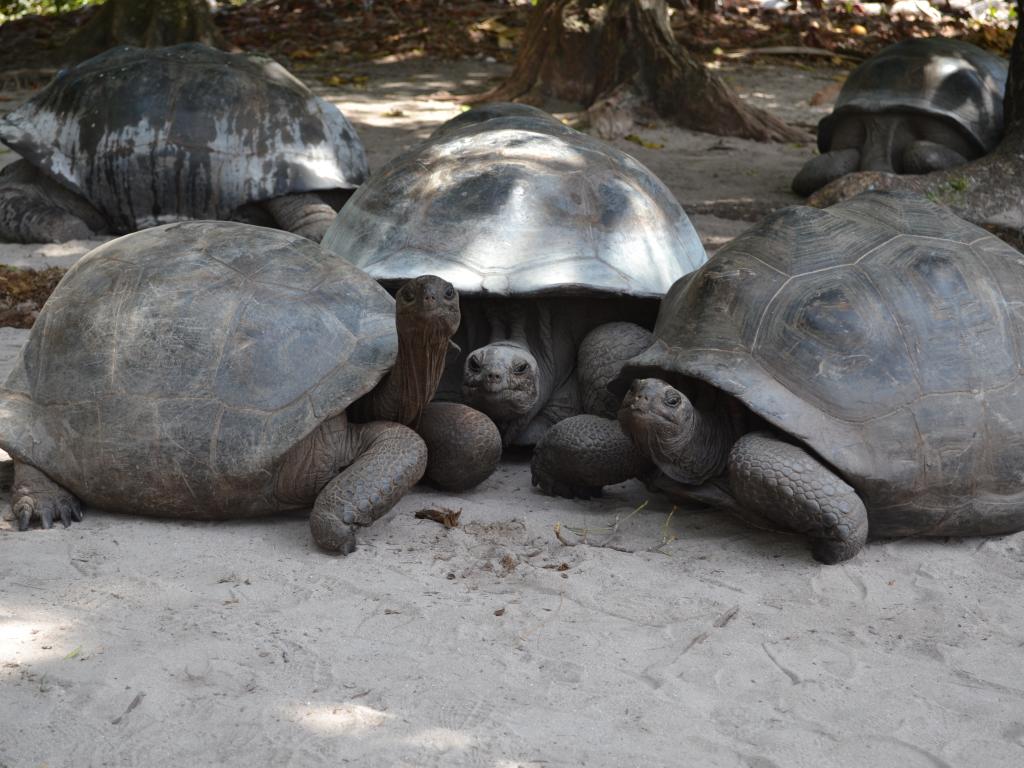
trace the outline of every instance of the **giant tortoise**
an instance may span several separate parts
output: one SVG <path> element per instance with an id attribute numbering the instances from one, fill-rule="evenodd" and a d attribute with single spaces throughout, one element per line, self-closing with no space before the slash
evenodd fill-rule
<path id="1" fill-rule="evenodd" d="M 626 363 L 612 389 L 626 393 L 616 422 L 583 416 L 558 424 L 534 452 L 534 480 L 543 487 L 588 490 L 658 469 L 657 486 L 678 497 L 718 505 L 810 537 L 815 559 L 831 564 L 854 556 L 869 534 L 878 537 L 1000 535 L 1024 529 L 1024 316 L 1024 254 L 930 201 L 905 194 L 871 193 L 823 210 L 796 206 L 776 212 L 720 250 L 700 271 L 675 283 L 662 304 L 651 348 Z"/>
<path id="2" fill-rule="evenodd" d="M 431 138 L 393 160 L 356 192 L 329 229 L 323 242 L 390 288 L 425 270 L 453 282 L 462 296 L 463 324 L 456 339 L 468 353 L 443 381 L 438 396 L 463 401 L 494 418 L 506 445 L 532 446 L 551 424 L 582 411 L 613 415 L 617 404 L 605 387 L 622 362 L 647 346 L 659 299 L 674 280 L 700 266 L 707 257 L 696 233 L 672 193 L 638 161 L 613 147 L 567 127 L 538 110 L 517 105 L 490 105 L 475 116 L 473 110 L 440 127 Z"/>
<path id="3" fill-rule="evenodd" d="M 817 141 L 821 154 L 807 162 L 793 181 L 793 191 L 806 196 L 835 179 L 857 170 L 918 174 L 954 167 L 992 151 L 1003 133 L 1003 102 L 1008 70 L 1006 61 L 965 41 L 940 38 L 908 39 L 887 47 L 855 68 L 844 84 L 832 113 L 819 121 Z"/>
<path id="4" fill-rule="evenodd" d="M 83 504 L 111 511 L 181 518 L 224 519 L 312 507 L 311 525 L 315 542 L 331 552 L 349 552 L 354 545 L 355 529 L 382 516 L 424 473 L 428 449 L 415 431 L 392 420 L 414 423 L 431 396 L 459 318 L 458 295 L 450 283 L 431 275 L 408 281 L 393 298 L 369 276 L 299 235 L 233 222 L 181 222 L 145 230 L 98 246 L 69 270 L 40 313 L 18 363 L 0 392 L 0 445 L 16 460 L 12 510 L 22 530 L 37 516 L 44 527 L 81 519 Z"/>
<path id="5" fill-rule="evenodd" d="M 366 156 L 355 130 L 337 108 L 317 96 L 276 62 L 266 57 L 226 53 L 197 43 L 161 48 L 118 47 L 63 71 L 33 98 L 0 121 L 0 139 L 23 158 L 0 174 L 0 238 L 17 241 L 63 241 L 103 232 L 122 233 L 180 220 L 232 218 L 279 227 L 319 240 L 348 193 L 367 178 Z"/>

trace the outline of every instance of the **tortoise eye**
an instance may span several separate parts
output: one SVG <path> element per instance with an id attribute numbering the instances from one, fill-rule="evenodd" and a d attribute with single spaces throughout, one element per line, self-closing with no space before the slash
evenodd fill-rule
<path id="1" fill-rule="evenodd" d="M 467 365 L 470 371 L 474 373 L 478 373 L 481 369 L 481 365 L 477 358 L 470 357 L 467 362 Z"/>
<path id="2" fill-rule="evenodd" d="M 669 392 L 665 395 L 664 400 L 665 404 L 671 407 L 676 407 L 680 405 L 681 401 L 681 397 L 678 393 L 674 392 Z"/>
<path id="3" fill-rule="evenodd" d="M 517 374 L 521 374 L 526 372 L 529 366 L 527 362 L 523 361 L 518 361 L 513 366 L 513 372 Z"/>
<path id="4" fill-rule="evenodd" d="M 404 302 L 408 303 L 414 301 L 415 297 L 413 290 L 407 287 L 402 289 L 399 293 L 399 298 Z"/>
<path id="5" fill-rule="evenodd" d="M 454 298 L 455 294 L 455 290 L 453 286 L 449 284 L 446 288 L 444 294 L 445 298 L 450 300 L 450 299 Z"/>

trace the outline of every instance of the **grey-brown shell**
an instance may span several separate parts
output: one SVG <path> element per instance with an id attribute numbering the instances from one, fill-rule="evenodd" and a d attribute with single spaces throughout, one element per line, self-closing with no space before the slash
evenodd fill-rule
<path id="1" fill-rule="evenodd" d="M 872 193 L 822 210 L 797 206 L 774 213 L 720 250 L 699 272 L 675 285 L 662 303 L 652 348 L 625 365 L 618 385 L 647 376 L 665 378 L 693 394 L 696 380 L 735 396 L 758 415 L 816 452 L 859 491 L 869 510 L 874 536 L 1017 530 L 1024 522 L 1024 317 L 1024 256 L 1002 241 L 923 198 Z"/>
<path id="2" fill-rule="evenodd" d="M 119 511 L 141 510 L 153 514 L 221 517 L 273 512 L 279 505 L 273 498 L 273 471 L 287 451 L 324 420 L 345 410 L 351 402 L 374 387 L 393 364 L 398 350 L 393 300 L 375 281 L 305 238 L 285 232 L 230 222 L 185 222 L 154 228 L 119 238 L 94 249 L 70 269 L 40 313 L 18 363 L 0 392 L 0 445 L 12 455 L 35 466 L 93 506 Z"/>
<path id="3" fill-rule="evenodd" d="M 941 38 L 903 40 L 887 47 L 858 66 L 849 76 L 844 84 L 832 113 L 821 120 L 818 127 L 818 147 L 823 152 L 830 150 L 835 123 L 850 113 L 915 112 L 942 118 L 958 128 L 962 134 L 976 145 L 980 154 L 990 152 L 1000 140 L 1003 130 L 1003 101 L 1008 71 L 1007 61 L 965 41 Z"/>
<path id="4" fill-rule="evenodd" d="M 707 257 L 696 233 L 672 193 L 651 172 L 627 154 L 542 115 L 499 115 L 443 131 L 393 160 L 352 196 L 328 230 L 322 244 L 389 285 L 423 273 L 436 274 L 453 283 L 463 296 L 613 295 L 660 297 L 676 279 L 701 265 Z"/>
<path id="5" fill-rule="evenodd" d="M 314 95 L 307 87 L 270 58 L 226 53 L 196 43 L 145 50 L 124 46 L 106 52 L 62 72 L 36 96 L 0 121 L 0 139 L 38 168 L 80 194 L 102 212 L 116 231 L 123 232 L 178 220 L 224 218 L 241 205 L 291 193 L 356 187 L 367 178 L 366 157 L 357 133 L 337 108 Z"/>

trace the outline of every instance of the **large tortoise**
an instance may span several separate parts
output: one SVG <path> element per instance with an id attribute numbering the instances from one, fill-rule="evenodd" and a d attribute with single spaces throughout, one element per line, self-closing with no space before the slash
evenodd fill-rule
<path id="1" fill-rule="evenodd" d="M 439 128 L 431 138 L 393 160 L 353 195 L 322 241 L 390 288 L 424 270 L 455 284 L 462 298 L 463 323 L 456 340 L 467 353 L 443 380 L 438 396 L 463 401 L 492 417 L 506 445 L 532 446 L 552 423 L 582 411 L 612 415 L 617 404 L 605 387 L 623 361 L 647 346 L 659 299 L 675 279 L 703 264 L 706 256 L 697 234 L 671 192 L 638 161 L 609 145 L 577 132 L 535 108 L 501 104 L 465 113 Z"/>
<path id="2" fill-rule="evenodd" d="M 583 417 L 557 425 L 534 453 L 535 480 L 585 488 L 621 481 L 628 470 L 646 475 L 652 462 L 662 474 L 656 485 L 681 498 L 718 505 L 810 537 L 816 559 L 829 563 L 853 557 L 868 537 L 1001 535 L 1024 529 L 1024 317 L 1024 254 L 938 205 L 906 194 L 873 193 L 821 210 L 798 206 L 776 212 L 717 252 L 702 270 L 676 283 L 663 302 L 651 347 L 625 365 L 613 388 L 627 392 L 617 418 L 628 439 L 614 422 Z"/>
<path id="3" fill-rule="evenodd" d="M 315 541 L 328 551 L 349 552 L 354 545 L 356 528 L 382 516 L 424 473 L 428 449 L 413 430 L 387 418 L 414 422 L 433 392 L 451 337 L 459 323 L 458 294 L 450 284 L 434 276 L 419 277 L 398 290 L 397 302 L 369 276 L 299 235 L 233 222 L 183 222 L 145 230 L 98 246 L 70 269 L 41 311 L 17 365 L 0 392 L 0 445 L 16 460 L 12 508 L 21 529 L 37 516 L 45 527 L 82 518 L 81 503 L 111 511 L 183 518 L 224 519 L 312 507 L 311 526 Z"/>
<path id="4" fill-rule="evenodd" d="M 858 66 L 845 81 L 833 111 L 819 122 L 817 140 L 820 155 L 808 161 L 794 179 L 792 187 L 797 194 L 808 195 L 833 180 L 857 170 L 917 174 L 946 169 L 987 154 L 999 143 L 1003 130 L 1003 101 L 1008 71 L 1008 62 L 965 41 L 940 38 L 908 39 L 887 47 Z"/>
<path id="5" fill-rule="evenodd" d="M 319 240 L 348 193 L 368 177 L 365 153 L 355 130 L 337 108 L 317 96 L 276 62 L 263 56 L 225 53 L 197 43 L 161 48 L 118 47 L 63 71 L 33 98 L 0 121 L 0 139 L 25 159 L 8 166 L 0 177 L 0 238 L 18 241 L 61 241 L 105 232 L 123 233 L 183 219 L 235 219 L 282 228 Z"/>

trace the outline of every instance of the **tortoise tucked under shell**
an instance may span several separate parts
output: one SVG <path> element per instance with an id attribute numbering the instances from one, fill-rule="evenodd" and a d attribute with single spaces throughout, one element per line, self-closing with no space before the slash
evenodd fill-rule
<path id="1" fill-rule="evenodd" d="M 390 287 L 424 271 L 444 277 L 461 291 L 463 324 L 456 339 L 465 350 L 463 370 L 443 379 L 439 396 L 463 400 L 494 418 L 506 444 L 533 445 L 551 424 L 581 411 L 613 414 L 616 405 L 605 389 L 620 363 L 646 346 L 658 302 L 673 281 L 702 264 L 706 256 L 696 232 L 671 192 L 638 161 L 615 148 L 565 126 L 539 109 L 499 103 L 465 113 L 440 127 L 431 138 L 391 161 L 353 196 L 326 233 L 323 243 Z"/>
<path id="2" fill-rule="evenodd" d="M 123 233 L 178 220 L 235 218 L 280 227 L 319 240 L 349 191 L 363 182 L 368 175 L 365 154 L 355 130 L 337 108 L 317 96 L 281 66 L 268 57 L 226 53 L 197 43 L 161 48 L 118 47 L 61 72 L 42 91 L 0 121 L 0 139 L 25 159 L 8 166 L 0 179 L 0 238 L 19 241 L 60 241 L 104 232 Z"/>
<path id="3" fill-rule="evenodd" d="M 581 416 L 557 425 L 534 453 L 534 482 L 563 493 L 586 491 L 658 468 L 659 486 L 682 498 L 719 505 L 810 536 L 816 559 L 832 563 L 855 555 L 869 534 L 880 537 L 1006 534 L 1024 529 L 1024 321 L 1016 309 L 1024 304 L 1024 254 L 925 198 L 874 192 L 823 210 L 797 206 L 774 213 L 720 250 L 700 271 L 677 282 L 662 303 L 652 347 L 625 364 L 613 388 L 627 392 L 616 422 Z"/>
<path id="4" fill-rule="evenodd" d="M 941 38 L 908 39 L 887 47 L 855 68 L 844 84 L 832 113 L 819 121 L 817 141 L 821 154 L 807 162 L 792 182 L 795 193 L 808 195 L 836 178 L 858 170 L 918 174 L 954 167 L 992 151 L 1003 134 L 1003 101 L 1008 72 L 1008 62 L 968 42 Z"/>
<path id="5" fill-rule="evenodd" d="M 396 301 L 369 276 L 300 235 L 231 222 L 182 222 L 127 235 L 94 249 L 69 270 L 41 311 L 17 365 L 0 391 L 0 445 L 15 458 L 14 514 L 23 529 L 37 516 L 44 526 L 81 519 L 81 503 L 112 511 L 185 518 L 222 519 L 312 507 L 311 525 L 316 542 L 330 551 L 347 552 L 354 546 L 356 526 L 369 524 L 386 512 L 424 473 L 428 451 L 420 436 L 396 420 L 414 424 L 435 390 L 452 333 L 459 324 L 458 294 L 450 284 L 434 276 L 418 277 L 399 290 Z"/>

